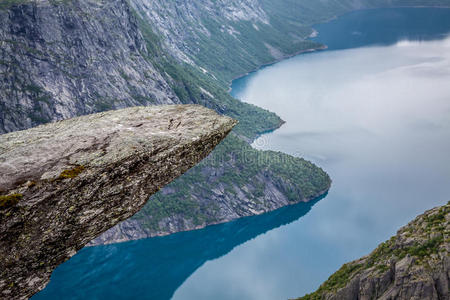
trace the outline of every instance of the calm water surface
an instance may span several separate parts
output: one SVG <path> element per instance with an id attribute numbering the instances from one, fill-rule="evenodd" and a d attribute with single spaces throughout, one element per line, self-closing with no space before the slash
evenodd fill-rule
<path id="1" fill-rule="evenodd" d="M 450 37 L 450 9 L 384 9 L 351 13 L 330 23 L 315 26 L 321 34 L 315 39 L 329 45 L 329 50 L 296 57 L 268 67 L 234 82 L 233 94 L 244 101 L 261 106 L 277 113 L 287 122 L 282 128 L 259 138 L 253 145 L 258 148 L 278 150 L 310 159 L 325 169 L 333 178 L 333 186 L 327 196 L 312 203 L 283 208 L 274 212 L 196 231 L 115 245 L 87 248 L 56 269 L 47 288 L 33 299 L 123 299 L 136 297 L 146 299 L 282 299 L 302 295 L 313 290 L 344 263 L 364 255 L 419 213 L 450 200 Z"/>

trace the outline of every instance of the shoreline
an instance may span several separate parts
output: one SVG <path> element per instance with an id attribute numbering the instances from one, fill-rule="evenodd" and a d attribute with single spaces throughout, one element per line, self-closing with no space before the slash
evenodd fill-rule
<path id="1" fill-rule="evenodd" d="M 227 92 L 231 94 L 233 81 L 240 79 L 264 68 L 275 64 L 285 60 L 302 54 L 315 52 L 318 51 L 322 51 L 328 49 L 328 46 L 324 45 L 322 45 L 322 46 L 314 48 L 310 48 L 297 51 L 291 54 L 285 54 L 281 57 L 267 63 L 262 64 L 247 72 L 236 76 L 232 78 L 228 85 L 229 85 Z M 239 101 L 240 99 L 235 98 Z"/>
<path id="2" fill-rule="evenodd" d="M 327 45 L 322 44 L 321 46 L 296 51 L 290 54 L 285 54 L 281 57 L 260 65 L 245 73 L 233 77 L 228 84 L 228 93 L 232 92 L 232 85 L 235 80 L 245 77 L 266 67 L 299 55 L 319 51 L 323 51 L 328 49 Z M 137 239 L 129 239 L 122 241 L 116 241 L 102 244 L 86 245 L 88 247 L 107 245 L 132 241 L 156 237 L 160 237 L 182 232 L 197 230 L 200 230 L 206 227 L 217 225 L 234 221 L 241 218 L 225 220 L 216 222 L 205 225 L 199 225 L 192 228 L 173 232 L 164 232 L 136 238 Z M 415 8 L 425 8 L 446 9 L 450 9 L 450 7 L 445 6 L 440 7 L 436 6 L 397 6 L 393 7 L 378 7 L 357 9 L 348 11 L 342 14 L 336 15 L 322 22 L 310 25 L 313 31 L 313 33 L 318 31 L 314 30 L 313 26 L 330 22 L 347 14 L 367 10 L 385 9 L 408 8 L 414 9 Z M 287 122 L 281 119 L 281 122 L 275 127 L 260 133 L 252 138 L 244 138 L 244 140 L 251 145 L 256 139 L 266 134 L 273 132 L 278 129 Z M 321 197 L 327 194 L 331 187 L 331 181 L 326 190 L 319 192 L 317 196 L 301 200 L 298 202 L 279 207 L 276 210 L 286 206 L 294 205 L 303 202 L 307 203 L 308 202 Z M 263 213 L 242 217 L 243 218 L 262 214 L 270 212 L 275 210 L 271 210 Z M 243 100 L 233 97 L 241 102 Z"/>
<path id="3" fill-rule="evenodd" d="M 175 234 L 193 231 L 201 230 L 211 226 L 215 226 L 237 221 L 244 218 L 248 218 L 252 217 L 259 216 L 279 210 L 283 208 L 301 204 L 301 202 L 305 204 L 316 200 L 320 200 L 326 197 L 331 189 L 332 181 L 331 181 L 328 187 L 320 192 L 316 195 L 308 198 L 303 199 L 297 202 L 281 206 L 275 209 L 259 213 L 232 219 L 228 220 L 219 221 L 204 225 L 199 225 L 194 227 L 194 228 L 171 232 L 162 232 L 155 234 L 151 234 L 147 236 L 139 237 L 134 239 L 132 238 L 126 240 L 120 241 L 115 241 L 106 243 L 98 244 L 88 244 L 83 247 L 87 248 L 105 246 L 117 244 L 121 244 L 131 242 L 135 242 L 141 240 L 153 238 L 164 237 Z"/>
<path id="4" fill-rule="evenodd" d="M 207 227 L 219 225 L 232 222 L 244 218 L 258 216 L 268 213 L 290 206 L 296 205 L 302 203 L 306 203 L 326 197 L 332 185 L 332 180 L 330 176 L 330 182 L 324 190 L 319 191 L 316 195 L 302 199 L 296 202 L 281 206 L 275 209 L 266 211 L 259 213 L 226 220 L 218 221 L 207 224 L 198 225 L 192 228 L 180 230 L 172 232 L 161 232 L 153 234 L 149 234 L 144 230 L 145 233 L 138 237 L 121 240 L 112 240 L 111 242 L 90 244 L 92 241 L 84 246 L 85 248 L 104 246 L 127 243 L 151 238 L 163 237 L 179 233 L 201 230 Z M 263 68 L 302 54 L 325 50 L 329 47 L 323 44 L 322 46 L 315 48 L 304 49 L 291 54 L 284 55 L 280 58 L 270 62 L 261 65 L 250 71 L 240 75 L 231 80 L 228 91 L 229 95 L 232 90 L 231 86 L 234 80 L 244 77 Z M 271 133 L 282 127 L 287 122 L 280 118 L 281 122 L 272 128 L 259 133 L 255 137 L 249 138 L 241 136 L 241 138 L 256 150 L 261 151 L 265 150 L 259 150 L 250 145 L 260 137 L 266 134 Z M 315 29 L 313 33 L 318 34 L 318 33 Z M 239 99 L 235 98 L 237 101 L 243 101 Z"/>
<path id="5" fill-rule="evenodd" d="M 262 64 L 247 72 L 236 76 L 232 78 L 228 84 L 228 88 L 227 92 L 234 98 L 240 101 L 243 101 L 231 95 L 232 85 L 234 81 L 242 78 L 267 67 L 302 54 L 310 53 L 320 51 L 324 51 L 328 49 L 328 45 L 323 44 L 319 47 L 305 49 L 297 51 L 291 54 L 285 54 L 281 57 L 270 62 Z M 434 9 L 450 9 L 450 6 L 439 6 L 419 5 L 414 6 L 388 6 L 363 8 L 351 10 L 331 17 L 327 19 L 322 22 L 312 24 L 306 26 L 311 26 L 312 32 L 307 39 L 316 37 L 321 33 L 315 29 L 314 26 L 331 22 L 345 15 L 357 12 L 369 10 L 388 9 L 398 9 L 402 8 L 419 9 L 427 8 Z M 260 137 L 265 134 L 271 133 L 278 129 L 282 127 L 286 122 L 280 117 L 281 121 L 278 126 L 260 133 L 255 136 L 254 138 L 250 139 L 243 137 L 241 137 L 251 145 L 254 141 Z"/>
<path id="6" fill-rule="evenodd" d="M 316 37 L 321 33 L 314 29 L 315 24 L 316 25 L 328 23 L 337 19 L 347 14 L 366 10 L 389 9 L 408 8 L 415 9 L 425 8 L 436 9 L 450 9 L 450 6 L 441 6 L 417 5 L 415 6 L 391 6 L 373 7 L 356 9 L 345 12 L 341 14 L 336 15 L 321 22 L 308 25 L 306 26 L 310 26 L 313 30 L 312 34 L 315 34 L 315 36 L 310 36 L 307 38 L 312 38 Z M 229 94 L 232 90 L 232 85 L 233 81 L 237 80 L 262 69 L 265 67 L 275 64 L 282 61 L 302 54 L 325 50 L 329 49 L 327 45 L 323 45 L 316 48 L 310 48 L 297 51 L 291 54 L 285 54 L 281 57 L 270 62 L 262 64 L 247 72 L 233 77 L 229 83 L 228 92 Z"/>
<path id="7" fill-rule="evenodd" d="M 318 192 L 317 195 L 303 199 L 297 202 L 281 206 L 275 209 L 260 213 L 241 217 L 239 218 L 214 222 L 209 224 L 199 225 L 192 228 L 171 232 L 162 232 L 154 234 L 143 235 L 135 238 L 131 238 L 124 240 L 117 240 L 104 243 L 92 244 L 88 243 L 85 247 L 91 247 L 106 246 L 115 244 L 119 244 L 153 238 L 169 236 L 170 235 L 185 232 L 200 230 L 210 226 L 214 226 L 231 222 L 244 218 L 258 216 L 278 210 L 285 207 L 303 203 L 307 203 L 315 200 L 324 198 L 328 194 L 332 184 L 332 180 L 330 176 L 330 182 L 326 189 Z M 229 83 L 229 87 L 227 92 L 231 95 L 233 81 L 244 77 L 254 72 L 256 72 L 266 67 L 296 56 L 307 53 L 326 50 L 329 46 L 321 44 L 321 46 L 314 48 L 303 49 L 290 54 L 286 54 L 279 58 L 267 63 L 262 64 L 247 72 L 234 77 Z M 271 133 L 280 128 L 287 122 L 280 118 L 281 122 L 276 126 L 258 134 L 252 138 L 240 137 L 250 145 L 257 139 L 265 134 Z M 312 34 L 318 35 L 318 31 L 314 29 L 313 30 Z M 236 98 L 234 98 L 239 101 L 243 101 Z"/>

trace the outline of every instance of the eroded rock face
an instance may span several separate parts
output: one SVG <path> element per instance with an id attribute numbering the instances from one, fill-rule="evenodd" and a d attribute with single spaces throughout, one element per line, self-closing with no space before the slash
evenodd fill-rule
<path id="1" fill-rule="evenodd" d="M 346 264 L 334 274 L 315 292 L 300 298 L 304 300 L 313 299 L 335 300 L 348 299 L 359 299 L 363 300 L 378 299 L 429 300 L 445 300 L 450 298 L 450 214 L 450 202 L 443 206 L 435 208 L 426 212 L 398 231 L 397 235 L 382 244 L 368 256 Z"/>
<path id="2" fill-rule="evenodd" d="M 159 104 L 181 104 L 170 85 L 148 58 L 150 54 L 131 8 L 126 0 L 99 1 L 95 0 L 41 1 L 15 0 L 17 4 L 0 10 L 0 98 L 0 133 L 26 129 L 40 124 L 103 111 L 141 105 L 145 106 Z"/>
<path id="3" fill-rule="evenodd" d="M 88 242 L 112 226 L 136 213 L 146 202 L 149 196 L 204 158 L 229 132 L 236 123 L 230 118 L 218 115 L 209 109 L 195 105 L 175 106 L 137 107 L 91 115 L 58 122 L 0 136 L 0 248 L 0 297 L 13 299 L 28 297 L 45 287 L 54 268 L 72 256 Z"/>
<path id="4" fill-rule="evenodd" d="M 193 63 L 189 56 L 198 51 L 198 46 L 194 47 L 191 43 L 201 41 L 202 36 L 211 36 L 212 34 L 208 29 L 204 19 L 211 19 L 222 25 L 221 32 L 232 35 L 237 35 L 241 34 L 231 25 L 241 22 L 252 22 L 256 24 L 269 24 L 269 19 L 258 0 L 227 0 L 213 1 L 209 0 L 203 1 L 181 1 L 177 2 L 173 1 L 153 0 L 134 0 L 129 3 L 146 17 L 163 36 L 168 49 L 173 55 L 186 62 Z"/>

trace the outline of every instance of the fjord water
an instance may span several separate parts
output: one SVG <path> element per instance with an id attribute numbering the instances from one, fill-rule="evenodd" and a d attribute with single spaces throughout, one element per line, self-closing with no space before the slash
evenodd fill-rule
<path id="1" fill-rule="evenodd" d="M 233 94 L 244 101 L 264 107 L 279 114 L 287 122 L 280 129 L 259 138 L 254 144 L 256 148 L 277 150 L 308 158 L 326 170 L 334 180 L 328 196 L 310 203 L 286 207 L 270 213 L 190 232 L 114 245 L 86 248 L 55 270 L 48 287 L 33 298 L 38 299 L 170 299 L 283 299 L 300 296 L 315 289 L 344 263 L 369 253 L 379 243 L 389 238 L 400 227 L 427 209 L 446 203 L 450 198 L 450 37 L 450 9 L 385 9 L 356 12 L 315 27 L 320 33 L 316 40 L 328 44 L 329 50 L 299 56 L 265 68 L 233 82 Z"/>

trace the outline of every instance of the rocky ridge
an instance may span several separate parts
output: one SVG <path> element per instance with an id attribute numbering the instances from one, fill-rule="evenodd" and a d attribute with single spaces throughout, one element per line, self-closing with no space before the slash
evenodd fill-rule
<path id="1" fill-rule="evenodd" d="M 399 230 L 396 236 L 378 246 L 371 254 L 358 260 L 346 264 L 334 274 L 314 292 L 298 299 L 306 300 L 315 299 L 331 300 L 338 299 L 393 299 L 416 300 L 444 300 L 450 298 L 450 202 L 445 205 L 429 210 Z"/>
<path id="2" fill-rule="evenodd" d="M 88 242 L 109 228 L 139 211 L 151 195 L 205 157 L 231 130 L 236 122 L 230 118 L 218 115 L 209 109 L 194 105 L 176 106 L 137 107 L 85 116 L 40 126 L 32 129 L 0 135 L 0 168 L 2 172 L 0 179 L 0 297 L 11 299 L 27 298 L 45 287 L 54 268 L 72 256 Z"/>

